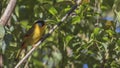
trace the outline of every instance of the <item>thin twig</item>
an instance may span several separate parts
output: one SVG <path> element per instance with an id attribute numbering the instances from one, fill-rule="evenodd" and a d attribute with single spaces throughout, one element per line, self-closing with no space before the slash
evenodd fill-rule
<path id="1" fill-rule="evenodd" d="M 53 33 L 51 32 L 55 32 L 53 31 L 62 24 L 65 19 L 67 19 L 68 16 L 76 9 L 79 4 L 81 4 L 82 0 L 76 2 L 79 2 L 73 6 L 67 14 L 66 12 L 66 14 L 61 20 L 61 21 L 52 28 L 40 41 L 34 45 L 33 44 L 34 47 L 27 53 L 23 59 L 21 59 L 15 67 L 16 68 L 18 68 L 23 62 L 24 61 L 29 57 L 36 48 L 37 47 L 47 38 Z"/>
<path id="2" fill-rule="evenodd" d="M 3 56 L 4 55 L 0 54 L 0 68 L 4 67 L 3 66 Z"/>
<path id="3" fill-rule="evenodd" d="M 4 27 L 6 25 L 11 15 L 16 4 L 16 0 L 10 0 L 5 11 L 2 16 L 0 20 L 0 25 L 1 23 Z"/>

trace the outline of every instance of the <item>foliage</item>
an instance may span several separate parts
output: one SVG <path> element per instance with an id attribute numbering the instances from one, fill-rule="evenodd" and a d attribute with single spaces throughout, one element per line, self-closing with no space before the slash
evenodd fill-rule
<path id="1" fill-rule="evenodd" d="M 39 47 L 26 62 L 28 62 L 24 64 L 20 67 L 27 66 L 30 68 L 59 68 L 82 68 L 83 64 L 87 64 L 89 68 L 116 68 L 120 67 L 120 56 L 119 58 L 120 50 L 120 39 L 119 30 L 120 30 L 118 25 L 120 25 L 119 10 L 120 8 L 116 6 L 119 5 L 120 1 L 118 0 L 83 0 L 82 5 L 79 6 L 67 19 L 51 36 L 44 41 L 42 45 L 39 46 Z M 32 25 L 34 21 L 38 19 L 45 20 L 49 20 L 49 22 L 47 22 L 47 27 L 45 33 L 47 33 L 54 25 L 58 23 L 62 17 L 66 14 L 75 3 L 71 0 L 18 0 L 14 11 L 11 18 L 11 25 L 7 27 L 6 25 L 5 29 L 4 44 L 1 48 L 2 52 L 4 56 L 4 67 L 12 68 L 18 63 L 14 60 L 16 54 L 19 49 L 21 44 L 22 38 L 26 32 Z M 7 0 L 2 0 L 0 5 L 0 10 L 1 14 L 0 15 L 4 12 L 3 11 L 7 4 Z M 30 45 L 29 47 L 28 45 L 28 51 L 29 49 Z M 1 27 L 0 32 L 2 28 L 3 27 Z M 1 9 L 2 6 L 3 9 Z M 0 40 L 2 40 L 1 37 Z M 116 11 L 115 13 L 113 12 Z M 4 29 L 3 32 L 4 34 Z"/>

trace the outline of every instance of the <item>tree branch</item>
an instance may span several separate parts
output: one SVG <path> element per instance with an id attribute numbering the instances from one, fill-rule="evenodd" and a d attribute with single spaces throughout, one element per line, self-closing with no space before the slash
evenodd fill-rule
<path id="1" fill-rule="evenodd" d="M 0 54 L 0 68 L 4 67 L 3 66 L 3 56 L 4 55 Z"/>
<path id="2" fill-rule="evenodd" d="M 80 3 L 81 5 L 82 0 L 77 0 L 76 4 L 67 12 L 69 13 L 65 13 L 67 14 L 62 18 L 60 22 L 57 23 L 59 24 L 57 24 L 44 36 L 39 42 L 32 46 L 35 46 L 27 53 L 23 59 L 21 59 L 15 67 L 16 68 L 18 68 L 23 62 L 24 61 L 29 57 L 36 48 L 37 47 L 47 38 L 53 33 L 55 29 L 61 25 L 66 18 L 67 20 L 67 18 L 77 7 L 77 5 L 78 7 Z"/>
<path id="3" fill-rule="evenodd" d="M 16 4 L 16 0 L 10 0 L 5 11 L 2 16 L 0 20 L 0 25 L 1 23 L 4 27 L 6 25 L 11 15 L 14 8 Z"/>

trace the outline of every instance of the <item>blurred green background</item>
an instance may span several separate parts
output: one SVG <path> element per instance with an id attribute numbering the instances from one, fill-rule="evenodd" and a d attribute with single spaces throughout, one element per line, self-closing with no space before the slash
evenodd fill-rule
<path id="1" fill-rule="evenodd" d="M 25 67 L 32 68 L 82 68 L 85 63 L 90 68 L 119 68 L 120 66 L 120 7 L 119 9 L 120 1 L 118 0 L 83 0 L 82 4 L 69 16 L 59 28 L 55 30 L 55 32 L 40 45 L 39 48 L 35 50 L 32 55 L 27 62 L 27 63 L 21 65 L 21 68 Z M 39 19 L 44 20 L 48 20 L 47 25 L 45 32 L 46 33 L 56 24 L 60 21 L 62 17 L 66 14 L 75 3 L 73 0 L 17 0 L 16 6 L 14 10 L 10 20 L 10 24 L 6 27 L 0 26 L 0 33 L 1 31 L 0 38 L 0 53 L 3 54 L 4 68 L 12 68 L 18 63 L 14 60 L 16 55 L 16 54 L 19 49 L 21 44 L 22 38 L 26 32 L 32 25 L 35 20 Z M 9 1 L 10 0 L 0 0 L 0 16 L 3 14 L 6 7 Z"/>

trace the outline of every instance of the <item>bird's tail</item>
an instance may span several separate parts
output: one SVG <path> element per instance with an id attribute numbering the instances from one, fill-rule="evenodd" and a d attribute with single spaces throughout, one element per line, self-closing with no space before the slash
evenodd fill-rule
<path id="1" fill-rule="evenodd" d="M 18 52 L 15 58 L 16 61 L 20 60 L 19 59 L 19 57 L 23 49 L 21 48 Z"/>
<path id="2" fill-rule="evenodd" d="M 24 44 L 23 42 L 22 46 L 18 52 L 15 58 L 16 61 L 18 61 L 22 51 L 24 50 Z"/>

